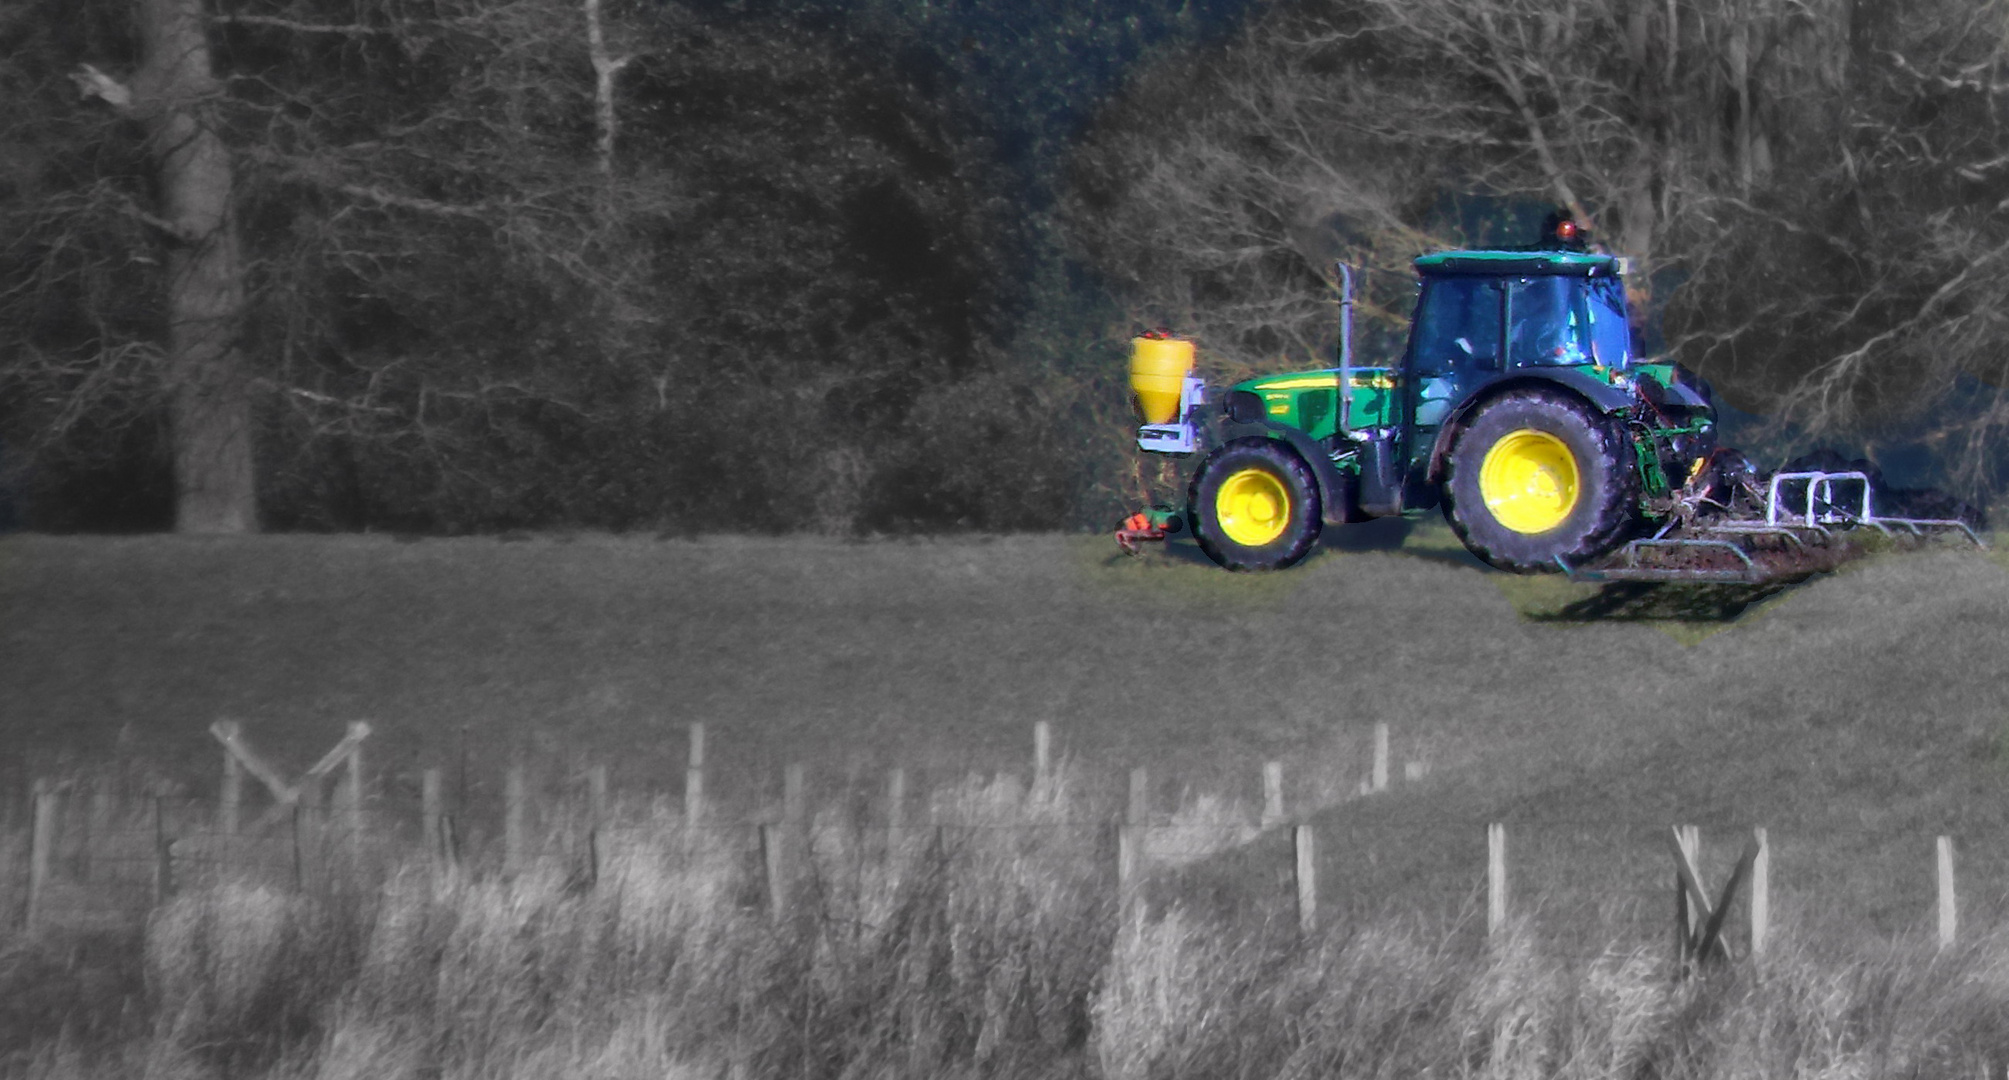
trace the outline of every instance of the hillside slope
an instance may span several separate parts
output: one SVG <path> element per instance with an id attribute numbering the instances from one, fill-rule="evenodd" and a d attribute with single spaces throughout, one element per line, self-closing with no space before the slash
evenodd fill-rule
<path id="1" fill-rule="evenodd" d="M 312 760 L 357 717 L 376 725 L 371 751 L 385 799 L 410 799 L 422 767 L 465 771 L 465 800 L 492 799 L 504 761 L 524 756 L 549 788 L 574 783 L 583 764 L 609 762 L 621 790 L 676 792 L 688 722 L 708 724 L 713 790 L 744 810 L 773 793 L 782 762 L 810 762 L 814 799 L 873 789 L 896 763 L 925 785 L 971 770 L 1023 770 L 1034 719 L 1052 720 L 1086 792 L 1113 807 L 1131 766 L 1150 766 L 1156 810 L 1211 792 L 1254 806 L 1263 760 L 1284 760 L 1291 809 L 1328 805 L 1326 858 L 1343 904 L 1467 906 L 1483 868 L 1483 823 L 1503 819 L 1513 828 L 1517 896 L 1660 912 L 1665 824 L 1700 823 L 1718 870 L 1751 825 L 1771 829 L 1780 891 L 1895 930 L 1913 924 L 1929 901 L 1932 833 L 1960 837 L 1964 894 L 1993 904 L 2009 887 L 1997 846 L 2009 800 L 1998 744 L 2006 711 L 1998 661 L 2009 642 L 2009 578 L 1991 557 L 1953 550 L 1880 558 L 1770 598 L 1727 623 L 1527 619 L 1542 588 L 1477 567 L 1424 528 L 1380 545 L 1331 546 L 1293 573 L 1253 577 L 1222 574 L 1181 549 L 1123 560 L 1099 537 L 1014 537 L 856 543 L 803 538 L 446 540 L 400 543 L 381 537 L 270 537 L 235 540 L 12 537 L 0 541 L 0 717 L 11 753 L 0 788 L 89 766 L 109 756 L 198 795 L 214 789 L 218 753 L 203 731 L 216 717 L 240 718 L 257 746 L 293 768 Z M 1345 801 L 1367 770 L 1368 731 L 1377 720 L 1392 725 L 1398 779 L 1411 761 L 1428 774 L 1376 799 Z"/>

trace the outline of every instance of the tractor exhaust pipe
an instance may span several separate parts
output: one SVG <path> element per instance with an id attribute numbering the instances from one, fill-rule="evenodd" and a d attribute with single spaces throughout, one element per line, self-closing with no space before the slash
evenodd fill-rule
<path id="1" fill-rule="evenodd" d="M 1349 267 L 1345 262 L 1336 260 L 1334 265 L 1341 283 L 1341 313 L 1339 347 L 1339 379 L 1341 410 L 1341 417 L 1352 417 L 1351 405 L 1352 391 L 1350 373 L 1352 362 L 1352 352 L 1351 345 L 1354 292 L 1353 278 Z"/>

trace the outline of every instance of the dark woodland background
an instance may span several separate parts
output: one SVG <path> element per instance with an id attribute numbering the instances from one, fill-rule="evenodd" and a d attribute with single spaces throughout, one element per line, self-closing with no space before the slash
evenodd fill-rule
<path id="1" fill-rule="evenodd" d="M 1148 490 L 1132 449 L 1123 355 L 1131 332 L 1163 324 L 1197 336 L 1211 376 L 1326 364 L 1336 331 L 1332 259 L 1365 266 L 1362 348 L 1395 349 L 1412 292 L 1407 260 L 1440 245 L 1521 242 L 1547 207 L 1569 205 L 1635 267 L 1643 339 L 1711 379 L 1747 443 L 1778 460 L 1823 441 L 1979 502 L 2002 487 L 2009 198 L 2009 9 L 1983 0 L 1128 0 L 1064 5 L 978 0 L 0 0 L 0 521 L 42 530 L 391 530 L 438 533 L 534 528 L 863 533 L 1104 527 Z"/>

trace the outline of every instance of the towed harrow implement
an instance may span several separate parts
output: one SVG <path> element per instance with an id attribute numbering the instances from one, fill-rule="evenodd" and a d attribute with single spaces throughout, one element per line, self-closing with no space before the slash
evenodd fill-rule
<path id="1" fill-rule="evenodd" d="M 1559 555 L 1555 563 L 1574 582 L 1638 581 L 1758 584 L 1830 570 L 1861 553 L 1847 533 L 1868 527 L 1895 541 L 1958 533 L 1985 550 L 1986 544 L 1968 522 L 1955 518 L 1923 518 L 1877 514 L 1871 478 L 1861 471 L 1793 471 L 1774 474 L 1764 488 L 1761 516 L 1737 517 L 1723 504 L 1709 504 L 1715 515 L 1676 516 L 1652 536 L 1631 541 L 1599 560 L 1575 567 Z"/>

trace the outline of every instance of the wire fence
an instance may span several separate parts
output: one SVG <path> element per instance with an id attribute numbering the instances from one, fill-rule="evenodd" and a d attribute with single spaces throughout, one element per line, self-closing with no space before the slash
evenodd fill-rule
<path id="1" fill-rule="evenodd" d="M 1345 806 L 1284 808 L 1260 800 L 1201 795 L 1155 809 L 1132 773 L 1128 802 L 1080 790 L 1059 772 L 1031 780 L 894 770 L 879 777 L 830 777 L 814 784 L 805 769 L 787 768 L 767 783 L 722 790 L 690 776 L 682 792 L 610 792 L 603 769 L 568 775 L 523 767 L 479 785 L 452 785 L 433 769 L 357 789 L 361 802 L 303 794 L 296 802 L 208 799 L 46 785 L 0 820 L 0 911 L 27 929 L 136 926 L 169 897 L 228 878 L 310 893 L 368 890 L 402 867 L 483 880 L 546 874 L 589 889 L 609 863 L 645 855 L 663 866 L 700 858 L 742 869 L 751 903 L 783 904 L 792 880 L 843 864 L 858 872 L 927 850 L 943 858 L 1026 859 L 1105 883 L 1113 902 L 1194 908 L 1228 918 L 1332 928 L 1398 918 L 1488 931 L 1502 916 L 1564 950 L 1671 941 L 1677 908 L 1677 868 L 1671 821 L 1474 820 L 1426 813 L 1375 814 L 1371 825 L 1351 827 Z M 1930 836 L 1904 838 L 1865 829 L 1858 833 L 1768 833 L 1761 905 L 1781 932 L 1947 933 L 1948 905 L 1958 926 L 1995 925 L 2009 907 L 2009 856 L 1978 837 L 1950 837 L 1957 876 Z M 1719 904 L 1726 881 L 1742 872 L 1733 922 L 1743 936 L 1760 916 L 1750 868 L 1737 869 L 1750 829 L 1707 830 L 1691 863 L 1707 905 Z"/>

